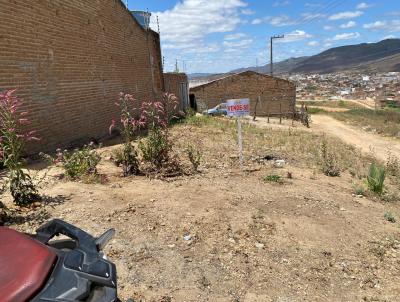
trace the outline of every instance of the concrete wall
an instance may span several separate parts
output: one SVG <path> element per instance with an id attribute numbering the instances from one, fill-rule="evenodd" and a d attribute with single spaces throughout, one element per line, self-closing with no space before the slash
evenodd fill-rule
<path id="1" fill-rule="evenodd" d="M 92 137 L 100 137 L 106 134 L 111 119 L 118 114 L 114 104 L 120 92 L 132 93 L 139 100 L 157 99 L 163 90 L 163 76 L 161 70 L 161 57 L 159 35 L 153 32 L 146 32 L 127 11 L 120 0 L 11 0 L 0 0 L 0 90 L 18 88 L 17 95 L 23 98 L 25 109 L 29 110 L 33 128 L 37 130 L 42 142 L 30 147 L 29 152 L 34 152 L 67 146 L 73 143 L 81 143 Z"/>
<path id="2" fill-rule="evenodd" d="M 257 115 L 292 115 L 295 109 L 296 91 L 295 84 L 289 81 L 272 77 L 254 72 L 245 72 L 234 75 L 206 84 L 196 87 L 190 89 L 190 93 L 195 95 L 199 111 L 211 108 L 229 99 L 250 98 L 250 104 L 252 115 L 254 112 L 258 96 L 260 96 L 260 101 L 257 106 Z"/>

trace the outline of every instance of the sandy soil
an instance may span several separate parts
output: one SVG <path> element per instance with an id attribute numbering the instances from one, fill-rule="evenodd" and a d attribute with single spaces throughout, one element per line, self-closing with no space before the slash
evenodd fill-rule
<path id="1" fill-rule="evenodd" d="M 51 199 L 34 212 L 21 212 L 22 220 L 11 227 L 31 232 L 42 222 L 54 217 L 61 218 L 97 235 L 111 227 L 117 229 L 117 236 L 105 250 L 118 267 L 119 288 L 122 298 L 132 297 L 137 301 L 165 302 L 170 301 L 294 302 L 303 301 L 397 301 L 400 294 L 400 237 L 398 224 L 389 223 L 383 217 L 386 210 L 400 215 L 400 206 L 396 203 L 386 203 L 353 196 L 352 179 L 348 173 L 339 178 L 330 178 L 315 170 L 302 168 L 294 160 L 282 169 L 275 169 L 269 164 L 258 164 L 247 161 L 253 172 L 242 172 L 237 169 L 235 140 L 231 134 L 218 130 L 182 126 L 173 129 L 177 140 L 196 142 L 204 153 L 201 173 L 168 180 L 149 179 L 145 177 L 120 178 L 120 170 L 107 160 L 111 148 L 102 149 L 103 160 L 99 171 L 109 177 L 108 184 L 87 184 L 76 182 L 60 181 L 56 176 L 60 171 L 54 171 L 43 191 Z M 261 178 L 271 173 L 282 176 L 284 184 L 266 183 Z M 288 171 L 292 172 L 293 179 L 285 179 Z M 347 130 L 337 126 L 341 132 Z M 316 125 L 323 127 L 317 120 Z"/>

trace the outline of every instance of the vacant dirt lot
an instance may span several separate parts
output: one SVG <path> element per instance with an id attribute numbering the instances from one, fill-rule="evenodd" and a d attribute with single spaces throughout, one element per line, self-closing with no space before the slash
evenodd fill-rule
<path id="1" fill-rule="evenodd" d="M 326 115 L 315 115 L 312 117 L 313 123 L 313 128 L 341 138 L 346 143 L 355 145 L 365 153 L 372 152 L 380 159 L 384 162 L 388 156 L 388 151 L 400 158 L 400 143 L 398 139 L 391 138 L 387 137 L 387 138 L 374 134 L 363 131 L 353 126 L 344 123 Z"/>
<path id="2" fill-rule="evenodd" d="M 49 202 L 32 211 L 20 211 L 21 219 L 11 227 L 32 232 L 41 222 L 53 217 L 61 218 L 94 234 L 99 234 L 111 226 L 117 230 L 117 236 L 107 248 L 108 254 L 117 265 L 119 277 L 119 287 L 122 298 L 132 297 L 137 301 L 241 301 L 245 302 L 264 301 L 294 302 L 301 301 L 397 301 L 400 294 L 400 224 L 387 222 L 383 216 L 388 210 L 400 219 L 400 208 L 398 202 L 385 203 L 374 197 L 360 198 L 353 195 L 353 184 L 362 181 L 344 168 L 341 177 L 331 178 L 321 174 L 316 157 L 321 135 L 286 128 L 262 130 L 249 126 L 245 127 L 245 143 L 246 171 L 242 172 L 237 167 L 235 129 L 229 123 L 221 122 L 196 122 L 175 126 L 172 130 L 177 142 L 177 150 L 181 150 L 188 142 L 195 144 L 203 153 L 201 173 L 165 180 L 150 179 L 146 177 L 121 178 L 119 169 L 108 160 L 112 147 L 100 149 L 103 159 L 99 172 L 108 176 L 109 182 L 105 184 L 88 184 L 58 180 L 57 175 L 62 171 L 55 169 L 50 175 L 42 191 L 50 197 Z M 352 169 L 364 169 L 368 161 L 349 146 L 337 151 L 350 156 Z M 272 154 L 287 161 L 285 168 L 274 168 L 271 162 L 255 160 Z M 266 175 L 280 175 L 283 183 L 270 183 L 263 180 Z M 391 189 L 399 186 L 395 179 L 387 179 Z M 332 147 L 340 144 L 332 140 Z M 292 179 L 287 178 L 288 172 L 292 174 Z M 360 176 L 366 171 L 358 171 Z M 12 206 L 8 198 L 7 205 Z"/>

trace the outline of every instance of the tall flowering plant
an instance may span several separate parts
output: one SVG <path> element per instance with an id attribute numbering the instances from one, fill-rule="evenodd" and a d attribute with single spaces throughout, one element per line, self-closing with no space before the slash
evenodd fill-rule
<path id="1" fill-rule="evenodd" d="M 135 99 L 132 95 L 128 94 L 120 93 L 119 100 L 115 104 L 120 110 L 120 122 L 121 128 L 120 130 L 124 140 L 124 144 L 123 149 L 116 157 L 118 157 L 117 161 L 122 167 L 124 176 L 135 175 L 139 173 L 139 163 L 136 150 L 133 144 L 138 130 L 145 125 L 144 116 L 136 117 L 139 115 L 138 110 L 135 106 Z M 113 119 L 111 125 L 109 129 L 110 135 L 114 129 L 118 127 L 116 119 Z"/>
<path id="2" fill-rule="evenodd" d="M 26 205 L 32 202 L 38 198 L 38 192 L 29 174 L 23 170 L 25 162 L 22 158 L 26 142 L 38 140 L 35 135 L 35 131 L 23 131 L 30 123 L 27 117 L 28 112 L 21 111 L 22 103 L 14 94 L 16 90 L 8 90 L 0 94 L 0 160 L 9 172 L 9 187 L 15 203 L 18 205 Z"/>
<path id="3" fill-rule="evenodd" d="M 172 148 L 172 143 L 169 136 L 169 131 L 168 127 L 171 121 L 174 117 L 174 113 L 178 105 L 177 98 L 172 94 L 164 94 L 161 102 L 146 102 L 142 103 L 141 114 L 141 118 L 145 126 L 148 128 L 149 132 L 147 139 L 139 144 L 143 157 L 143 159 L 159 169 L 166 165 L 171 160 L 170 155 Z"/>

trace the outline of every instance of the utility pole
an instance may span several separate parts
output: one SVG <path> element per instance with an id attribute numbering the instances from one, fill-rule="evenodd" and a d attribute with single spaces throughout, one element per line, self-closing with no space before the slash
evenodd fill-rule
<path id="1" fill-rule="evenodd" d="M 179 73 L 178 59 L 176 59 L 175 69 L 175 73 Z"/>
<path id="2" fill-rule="evenodd" d="M 284 37 L 284 35 L 275 35 L 270 38 L 270 74 L 272 78 L 273 76 L 273 71 L 274 73 L 273 66 L 273 41 L 276 39 L 283 39 Z"/>

